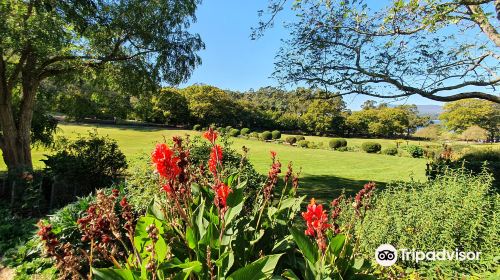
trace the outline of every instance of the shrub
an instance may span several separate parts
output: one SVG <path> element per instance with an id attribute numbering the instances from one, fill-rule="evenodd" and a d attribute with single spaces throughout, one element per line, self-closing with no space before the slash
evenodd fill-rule
<path id="1" fill-rule="evenodd" d="M 347 147 L 347 140 L 343 138 L 340 138 L 341 146 L 342 147 Z"/>
<path id="2" fill-rule="evenodd" d="M 287 138 L 286 136 L 286 142 L 291 145 L 295 144 L 297 141 L 296 137 L 292 136 L 288 136 Z"/>
<path id="3" fill-rule="evenodd" d="M 391 148 L 387 148 L 383 150 L 382 149 L 382 154 L 384 154 L 394 156 L 398 154 L 398 149 L 394 147 L 389 147 Z"/>
<path id="4" fill-rule="evenodd" d="M 411 157 L 415 158 L 419 158 L 423 157 L 424 153 L 424 151 L 420 146 L 412 145 L 407 145 L 409 146 L 405 147 L 406 151 L 408 152 Z"/>
<path id="5" fill-rule="evenodd" d="M 379 143 L 375 142 L 364 142 L 362 145 L 362 150 L 368 153 L 377 153 L 381 150 L 381 146 Z"/>
<path id="6" fill-rule="evenodd" d="M 120 151 L 117 142 L 107 137 L 103 137 L 91 132 L 88 137 L 80 137 L 75 140 L 60 139 L 54 149 L 55 153 L 51 155 L 47 155 L 43 161 L 46 166 L 44 171 L 54 182 L 52 187 L 56 189 L 51 193 L 57 193 L 57 197 L 58 203 L 68 202 L 79 196 L 85 195 L 97 189 L 110 186 L 123 178 L 127 167 L 125 155 Z M 52 204 L 56 204 L 53 200 Z"/>
<path id="7" fill-rule="evenodd" d="M 301 140 L 297 142 L 299 147 L 306 148 L 308 148 L 310 144 L 310 142 L 306 140 Z"/>
<path id="8" fill-rule="evenodd" d="M 242 128 L 240 133 L 242 136 L 246 136 L 246 135 L 250 134 L 250 129 L 248 128 Z"/>
<path id="9" fill-rule="evenodd" d="M 196 124 L 193 126 L 193 130 L 197 131 L 201 131 L 202 130 L 202 126 L 200 124 Z"/>
<path id="10" fill-rule="evenodd" d="M 492 192 L 492 177 L 486 173 L 482 173 L 476 176 L 472 175 L 467 171 L 462 169 L 457 171 L 449 170 L 434 180 L 424 183 L 413 182 L 401 183 L 387 187 L 384 191 L 375 194 L 372 209 L 366 212 L 366 216 L 363 224 L 358 223 L 355 229 L 356 235 L 362 236 L 360 247 L 366 256 L 371 256 L 377 247 L 381 244 L 390 244 L 397 248 L 414 248 L 420 251 L 434 251 L 443 249 L 454 251 L 458 248 L 462 251 L 481 252 L 480 261 L 473 261 L 461 262 L 456 261 L 419 263 L 409 262 L 401 264 L 410 267 L 415 267 L 424 279 L 451 279 L 468 278 L 461 275 L 470 275 L 473 270 L 482 270 L 495 269 L 495 256 L 500 255 L 500 250 L 498 246 L 500 222 L 498 215 L 500 208 L 500 195 Z M 437 277 L 431 273 L 439 273 L 435 267 L 440 263 L 444 266 L 438 270 L 448 275 Z M 345 215 L 344 219 L 349 220 L 349 215 Z"/>
<path id="11" fill-rule="evenodd" d="M 229 132 L 232 128 L 232 126 L 226 126 L 225 129 L 226 132 Z"/>
<path id="12" fill-rule="evenodd" d="M 272 139 L 275 140 L 280 139 L 281 137 L 281 132 L 277 130 L 273 130 L 275 131 L 272 131 Z"/>
<path id="13" fill-rule="evenodd" d="M 306 139 L 303 135 L 300 135 L 296 136 L 297 141 L 305 140 Z"/>
<path id="14" fill-rule="evenodd" d="M 342 147 L 342 143 L 341 139 L 336 138 L 329 140 L 329 147 L 332 149 L 337 149 L 341 147 Z"/>
<path id="15" fill-rule="evenodd" d="M 236 137 L 240 135 L 240 130 L 235 128 L 231 128 L 233 129 L 229 130 L 229 135 L 233 137 Z"/>
<path id="16" fill-rule="evenodd" d="M 257 139 L 259 138 L 259 133 L 257 132 L 252 132 L 248 135 L 251 137 Z"/>
<path id="17" fill-rule="evenodd" d="M 259 135 L 261 140 L 266 140 L 264 141 L 271 140 L 272 140 L 272 133 L 269 131 L 265 131 L 263 132 Z"/>

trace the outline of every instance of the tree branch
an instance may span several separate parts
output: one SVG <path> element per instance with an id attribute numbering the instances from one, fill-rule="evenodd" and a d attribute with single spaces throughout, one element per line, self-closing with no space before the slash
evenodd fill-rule
<path id="1" fill-rule="evenodd" d="M 494 26 L 492 26 L 487 17 L 482 9 L 479 5 L 468 5 L 467 7 L 472 19 L 495 45 L 500 48 L 500 35 L 497 31 Z"/>

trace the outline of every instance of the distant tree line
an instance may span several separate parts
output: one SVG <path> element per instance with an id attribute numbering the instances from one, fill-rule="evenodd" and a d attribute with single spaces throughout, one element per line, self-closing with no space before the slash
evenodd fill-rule
<path id="1" fill-rule="evenodd" d="M 45 102 L 49 111 L 61 113 L 74 120 L 79 121 L 89 118 L 98 119 L 133 119 L 141 121 L 176 126 L 191 126 L 198 124 L 205 126 L 213 124 L 220 126 L 247 127 L 254 129 L 277 129 L 291 131 L 301 131 L 309 134 L 326 135 L 399 137 L 412 135 L 416 129 L 429 123 L 429 118 L 418 116 L 417 106 L 405 105 L 391 107 L 383 103 L 376 106 L 374 101 L 367 102 L 360 111 L 349 111 L 341 97 L 332 95 L 316 89 L 300 88 L 288 91 L 272 87 L 266 87 L 245 92 L 239 92 L 224 90 L 208 85 L 193 85 L 182 89 L 174 88 L 142 87 L 136 91 L 131 87 L 117 83 L 112 73 L 102 77 L 82 78 L 77 83 L 60 85 L 55 82 L 45 82 L 41 89 L 46 91 L 49 100 Z"/>

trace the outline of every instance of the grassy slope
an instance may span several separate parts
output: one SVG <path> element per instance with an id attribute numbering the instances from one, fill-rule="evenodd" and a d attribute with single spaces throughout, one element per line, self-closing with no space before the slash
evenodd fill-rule
<path id="1" fill-rule="evenodd" d="M 288 162 L 293 161 L 295 168 L 302 168 L 301 174 L 304 190 L 310 194 L 319 197 L 332 197 L 344 188 L 348 191 L 354 191 L 369 181 L 385 183 L 395 180 L 408 180 L 412 178 L 416 180 L 425 180 L 425 159 L 417 159 L 370 154 L 358 152 L 340 152 L 325 150 L 305 149 L 283 145 L 239 138 L 234 138 L 234 148 L 239 149 L 244 145 L 250 148 L 249 158 L 260 173 L 266 173 L 270 163 L 269 154 L 270 149 L 276 151 L 285 169 Z M 137 128 L 113 126 L 98 126 L 98 134 L 107 135 L 117 140 L 121 149 L 126 155 L 129 161 L 133 162 L 137 160 L 141 154 L 149 154 L 156 142 L 163 141 L 164 137 L 169 140 L 173 135 L 195 134 L 198 132 L 182 130 L 169 130 L 153 128 Z M 62 124 L 58 133 L 71 138 L 79 134 L 84 134 L 97 127 L 94 125 L 70 125 Z M 43 163 L 39 161 L 46 152 L 42 149 L 34 149 L 33 154 L 35 167 L 42 167 Z M 327 148 L 328 137 L 306 137 L 306 139 L 317 142 L 322 141 Z M 348 139 L 349 145 L 359 145 L 367 139 Z M 393 140 L 378 140 L 384 145 L 395 145 Z M 0 160 L 0 170 L 5 170 L 5 164 Z"/>

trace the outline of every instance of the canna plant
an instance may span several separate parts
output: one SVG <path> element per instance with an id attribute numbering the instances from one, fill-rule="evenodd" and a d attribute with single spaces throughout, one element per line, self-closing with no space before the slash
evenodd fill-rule
<path id="1" fill-rule="evenodd" d="M 61 278 L 68 279 L 223 279 L 347 279 L 353 276 L 359 277 L 367 263 L 354 257 L 358 245 L 350 232 L 352 226 L 358 219 L 362 219 L 368 207 L 374 184 L 366 184 L 352 203 L 355 214 L 351 222 L 341 226 L 337 222 L 341 208 L 341 197 L 333 201 L 331 215 L 312 199 L 302 217 L 307 225 L 304 231 L 293 226 L 299 219 L 301 204 L 305 198 L 297 195 L 299 179 L 290 162 L 281 178 L 282 165 L 274 151 L 270 153 L 272 163 L 266 179 L 261 187 L 249 186 L 239 173 L 224 168 L 224 149 L 217 143 L 218 133 L 210 129 L 202 135 L 210 144 L 210 155 L 205 164 L 193 164 L 190 159 L 190 150 L 180 137 L 174 137 L 172 148 L 164 143 L 157 145 L 152 154 L 152 162 L 158 182 L 156 194 L 143 214 L 133 210 L 126 197 L 120 198 L 118 190 L 114 190 L 108 195 L 101 191 L 97 193 L 96 201 L 77 222 L 82 238 L 79 244 L 61 243 L 49 224 L 40 223 L 40 237 L 44 242 L 46 253 L 54 259 Z"/>
<path id="2" fill-rule="evenodd" d="M 362 223 L 365 213 L 369 208 L 372 194 L 375 187 L 375 183 L 368 183 L 358 192 L 353 201 L 349 198 L 346 202 L 343 195 L 332 201 L 330 215 L 323 209 L 323 205 L 317 204 L 313 197 L 307 208 L 306 212 L 302 212 L 302 216 L 307 225 L 304 233 L 295 227 L 290 227 L 290 232 L 298 248 L 300 255 L 295 268 L 286 269 L 282 275 L 286 279 L 296 280 L 301 279 L 311 280 L 334 279 L 376 279 L 371 275 L 365 274 L 371 270 L 370 262 L 358 256 L 359 240 L 353 234 L 354 225 L 358 222 Z M 340 211 L 354 211 L 350 220 L 341 227 L 339 223 Z M 345 206 L 353 208 L 345 210 Z"/>

